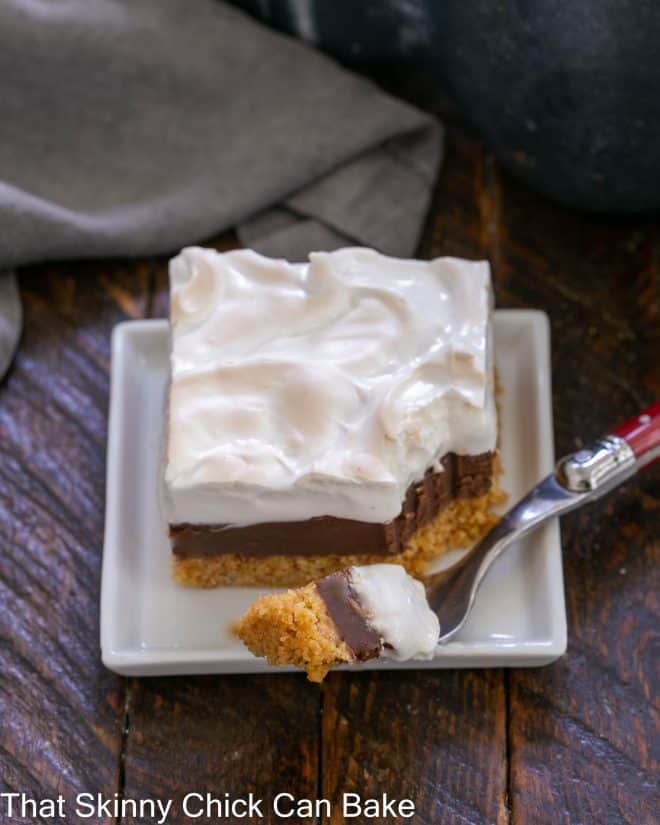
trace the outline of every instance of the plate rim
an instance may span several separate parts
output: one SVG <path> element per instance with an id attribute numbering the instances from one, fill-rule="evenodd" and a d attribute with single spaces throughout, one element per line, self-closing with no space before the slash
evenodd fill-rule
<path id="1" fill-rule="evenodd" d="M 154 333 L 168 328 L 168 319 L 138 319 L 122 321 L 113 328 L 111 336 L 110 392 L 106 454 L 105 524 L 101 571 L 100 626 L 101 660 L 107 668 L 122 675 L 133 676 L 215 673 L 233 674 L 301 672 L 293 667 L 271 666 L 256 657 L 237 659 L 234 653 L 213 649 L 185 650 L 161 650 L 117 649 L 111 644 L 118 579 L 114 567 L 121 559 L 115 558 L 118 539 L 120 508 L 118 490 L 121 475 L 120 450 L 112 447 L 121 442 L 124 421 L 121 412 L 123 397 L 121 379 L 126 360 L 121 356 L 128 336 Z M 548 598 L 550 630 L 549 641 L 482 642 L 451 641 L 430 661 L 415 660 L 399 663 L 375 661 L 371 663 L 338 668 L 352 672 L 368 670 L 442 669 L 461 668 L 542 666 L 555 660 L 565 653 L 567 646 L 567 626 L 559 520 L 555 519 L 541 528 L 545 533 L 545 576 Z M 543 367 L 544 382 L 539 386 L 537 417 L 539 431 L 543 436 L 539 444 L 539 461 L 544 472 L 551 472 L 555 463 L 551 376 L 550 324 L 548 314 L 539 309 L 494 309 L 494 315 L 503 321 L 528 323 L 533 329 L 540 347 L 537 364 Z"/>

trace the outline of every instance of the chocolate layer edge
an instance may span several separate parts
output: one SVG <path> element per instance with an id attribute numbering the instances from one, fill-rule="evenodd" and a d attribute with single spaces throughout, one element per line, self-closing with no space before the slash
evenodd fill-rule
<path id="1" fill-rule="evenodd" d="M 364 661 L 378 656 L 382 645 L 382 641 L 379 634 L 369 623 L 361 609 L 359 601 L 351 586 L 348 571 L 341 571 L 329 575 L 317 581 L 315 586 L 340 637 L 350 649 L 357 660 Z"/>
<path id="2" fill-rule="evenodd" d="M 442 470 L 436 471 L 429 469 L 422 481 L 409 486 L 399 516 L 387 523 L 367 522 L 330 516 L 323 516 L 301 521 L 279 522 L 265 522 L 238 527 L 224 524 L 213 525 L 169 524 L 169 534 L 173 553 L 179 558 L 200 557 L 233 554 L 255 557 L 282 556 L 302 556 L 359 554 L 388 556 L 400 553 L 415 532 L 429 522 L 454 499 L 480 496 L 487 493 L 492 483 L 494 453 L 488 452 L 482 454 L 459 456 L 451 452 L 442 459 Z"/>

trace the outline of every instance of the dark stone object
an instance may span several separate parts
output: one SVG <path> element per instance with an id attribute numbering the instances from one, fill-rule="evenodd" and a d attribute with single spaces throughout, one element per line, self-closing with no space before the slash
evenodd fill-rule
<path id="1" fill-rule="evenodd" d="M 591 211 L 620 213 L 652 210 L 660 207 L 660 4 L 641 0 L 589 0 L 583 3 L 551 2 L 544 0 L 470 0 L 446 0 L 437 6 L 437 45 L 444 78 L 467 116 L 477 126 L 505 165 L 534 188 L 564 204 Z"/>
<path id="2" fill-rule="evenodd" d="M 413 63 L 423 63 L 438 79 L 438 99 L 447 87 L 469 120 L 478 128 L 506 167 L 538 191 L 563 204 L 588 211 L 611 213 L 645 212 L 660 208 L 660 4 L 652 0 L 589 0 L 579 3 L 556 0 L 371 0 L 328 4 L 317 0 L 273 0 L 267 4 L 251 0 L 240 0 L 240 4 L 279 28 L 302 36 L 344 61 L 358 67 L 384 61 L 398 64 L 401 74 Z"/>

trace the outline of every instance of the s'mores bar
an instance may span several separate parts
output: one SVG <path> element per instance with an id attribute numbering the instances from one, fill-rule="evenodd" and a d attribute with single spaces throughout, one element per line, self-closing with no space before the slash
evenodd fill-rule
<path id="1" fill-rule="evenodd" d="M 305 264 L 269 259 L 249 250 L 225 252 L 189 247 L 171 261 L 171 360 L 163 497 L 177 582 L 188 585 L 250 584 L 296 586 L 351 566 L 389 562 L 420 574 L 437 555 L 476 540 L 496 519 L 489 509 L 498 498 L 495 467 L 497 427 L 493 369 L 489 264 L 444 257 L 429 261 L 395 259 L 361 247 L 311 254 Z"/>
<path id="2" fill-rule="evenodd" d="M 233 629 L 254 655 L 264 657 L 272 665 L 293 665 L 306 670 L 310 681 L 321 681 L 331 667 L 380 657 L 401 661 L 431 658 L 438 642 L 440 630 L 437 616 L 429 607 L 422 583 L 410 576 L 401 565 L 375 564 L 339 571 L 299 589 L 264 596 L 254 602 Z"/>

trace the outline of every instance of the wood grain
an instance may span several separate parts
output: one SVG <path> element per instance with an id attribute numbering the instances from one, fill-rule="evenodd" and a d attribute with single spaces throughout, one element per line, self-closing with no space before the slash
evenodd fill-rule
<path id="1" fill-rule="evenodd" d="M 272 803 L 276 793 L 287 792 L 299 798 L 315 798 L 318 780 L 319 724 L 319 691 L 301 675 L 277 676 L 214 676 L 132 681 L 129 709 L 130 732 L 124 759 L 124 795 L 128 798 L 160 797 L 174 800 L 173 814 L 168 821 L 172 823 L 189 822 L 183 815 L 182 802 L 187 793 L 210 793 L 221 799 L 226 792 L 233 797 L 246 797 L 250 792 L 263 801 L 261 823 L 282 822 L 273 815 Z M 218 821 L 201 816 L 196 822 Z M 227 822 L 248 821 L 231 816 Z"/>
<path id="2" fill-rule="evenodd" d="M 22 272 L 21 286 L 26 326 L 17 359 L 0 388 L 0 639 L 2 667 L 0 671 L 0 786 L 3 791 L 22 791 L 38 798 L 61 794 L 70 800 L 81 791 L 112 793 L 117 789 L 124 702 L 122 681 L 103 669 L 99 657 L 98 634 L 99 575 L 103 528 L 106 416 L 108 401 L 109 332 L 115 322 L 144 313 L 148 279 L 139 266 L 118 264 L 39 266 Z M 30 815 L 12 821 L 36 822 Z"/>
<path id="3" fill-rule="evenodd" d="M 657 823 L 658 801 L 658 591 L 657 582 L 660 473 L 655 468 L 603 500 L 562 520 L 564 563 L 570 636 L 568 654 L 553 666 L 538 670 L 517 670 L 510 673 L 510 706 L 511 810 L 513 823 Z M 575 215 L 542 202 L 507 177 L 497 178 L 496 282 L 500 304 L 546 308 L 552 322 L 555 429 L 558 452 L 566 452 L 603 433 L 658 397 L 660 386 L 660 286 L 655 229 L 650 223 L 621 223 Z"/>
<path id="4" fill-rule="evenodd" d="M 332 823 L 341 823 L 341 801 L 343 794 L 355 793 L 380 799 L 383 793 L 394 799 L 411 798 L 415 804 L 414 823 L 507 823 L 506 797 L 506 703 L 502 672 L 493 670 L 456 671 L 411 671 L 329 675 L 324 693 L 322 779 L 322 794 L 333 801 Z"/>

